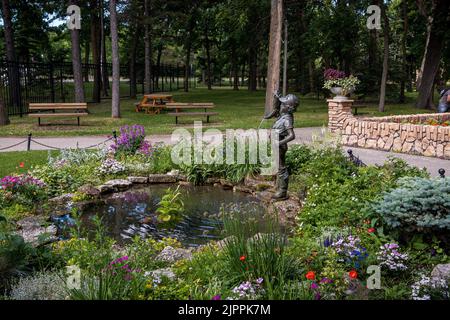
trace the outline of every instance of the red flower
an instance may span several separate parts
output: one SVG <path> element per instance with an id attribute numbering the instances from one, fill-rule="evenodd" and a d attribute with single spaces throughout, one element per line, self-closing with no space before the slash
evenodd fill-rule
<path id="1" fill-rule="evenodd" d="M 244 262 L 246 260 L 246 256 L 244 255 L 242 256 L 238 259 L 242 262 Z"/>
<path id="2" fill-rule="evenodd" d="M 354 270 L 353 270 L 349 272 L 349 277 L 353 279 L 356 279 L 358 276 L 357 272 Z"/>
<path id="3" fill-rule="evenodd" d="M 25 165 L 24 162 L 20 162 L 19 166 L 20 168 L 24 168 Z"/>
<path id="4" fill-rule="evenodd" d="M 309 280 L 313 280 L 315 279 L 315 275 L 314 271 L 308 271 L 305 276 L 307 276 L 305 277 Z"/>
<path id="5" fill-rule="evenodd" d="M 371 233 L 375 232 L 375 228 L 370 228 L 366 231 L 369 233 Z"/>

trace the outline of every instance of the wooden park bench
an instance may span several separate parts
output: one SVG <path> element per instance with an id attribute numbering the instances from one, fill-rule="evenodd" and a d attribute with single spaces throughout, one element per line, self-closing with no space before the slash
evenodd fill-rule
<path id="1" fill-rule="evenodd" d="M 86 116 L 88 115 L 87 108 L 87 103 L 29 103 L 29 111 L 32 111 L 36 113 L 30 113 L 28 117 L 38 118 L 38 124 L 41 125 L 41 118 L 46 118 L 65 117 L 63 118 L 72 117 L 76 117 L 77 119 L 78 126 L 80 126 L 80 117 Z"/>
<path id="2" fill-rule="evenodd" d="M 166 109 L 171 110 L 175 110 L 175 112 L 169 112 L 168 115 L 175 117 L 175 123 L 178 124 L 178 117 L 189 116 L 197 116 L 206 117 L 208 124 L 209 122 L 209 117 L 214 115 L 218 115 L 218 112 L 212 112 L 206 110 L 214 109 L 215 107 L 214 103 L 167 103 L 165 106 Z M 192 112 L 189 110 L 197 110 L 199 109 L 203 109 L 203 112 Z"/>

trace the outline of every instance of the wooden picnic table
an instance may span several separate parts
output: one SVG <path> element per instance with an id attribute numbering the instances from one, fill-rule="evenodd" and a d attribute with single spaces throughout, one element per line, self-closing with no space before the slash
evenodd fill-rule
<path id="1" fill-rule="evenodd" d="M 135 104 L 136 108 L 136 112 L 140 112 L 141 110 L 145 110 L 146 113 L 151 114 L 158 114 L 162 111 L 161 110 L 165 108 L 166 103 L 172 103 L 174 102 L 173 97 L 173 95 L 167 94 L 145 94 L 140 102 Z"/>

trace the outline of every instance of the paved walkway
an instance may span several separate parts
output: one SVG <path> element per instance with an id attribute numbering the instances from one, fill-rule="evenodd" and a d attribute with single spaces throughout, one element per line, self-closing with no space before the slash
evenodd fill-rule
<path id="1" fill-rule="evenodd" d="M 391 156 L 401 158 L 410 164 L 421 168 L 426 167 L 432 176 L 438 176 L 438 171 L 441 167 L 446 170 L 447 176 L 450 176 L 450 161 L 436 158 L 419 156 L 368 149 L 356 148 L 352 147 L 353 153 L 361 159 L 365 164 L 382 164 Z M 50 146 L 56 148 L 85 148 L 100 144 L 111 137 L 105 136 L 81 136 L 79 137 L 53 137 L 33 138 L 36 142 L 32 141 L 31 146 L 31 150 L 51 150 Z M 5 151 L 27 151 L 27 146 L 26 138 L 18 138 L 0 137 L 0 152 Z M 296 137 L 294 143 L 300 144 L 303 143 L 311 143 L 313 135 L 322 135 L 322 128 L 299 128 L 295 129 Z M 171 143 L 171 135 L 151 135 L 146 138 L 152 143 L 161 142 L 167 145 Z M 1 149 L 22 142 L 22 143 L 14 147 L 3 150 Z M 111 143 L 111 140 L 105 143 L 108 147 Z M 350 147 L 342 147 L 346 150 Z"/>

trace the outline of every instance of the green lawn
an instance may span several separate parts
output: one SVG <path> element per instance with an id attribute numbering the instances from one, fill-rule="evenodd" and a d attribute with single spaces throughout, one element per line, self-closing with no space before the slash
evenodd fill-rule
<path id="1" fill-rule="evenodd" d="M 14 152 L 0 152 L 0 178 L 14 173 L 25 173 L 34 166 L 46 163 L 48 156 L 48 151 L 16 151 Z M 20 165 L 22 161 L 24 166 L 21 169 Z M 55 150 L 51 152 L 54 154 Z"/>
<path id="2" fill-rule="evenodd" d="M 134 103 L 139 100 L 123 99 L 121 103 L 122 119 L 111 119 L 111 100 L 105 100 L 99 104 L 89 105 L 91 115 L 81 119 L 81 127 L 76 126 L 76 119 L 51 119 L 56 125 L 37 127 L 37 119 L 15 117 L 11 117 L 11 125 L 0 128 L 0 136 L 25 136 L 31 132 L 35 136 L 66 136 L 108 134 L 126 124 L 139 124 L 144 125 L 148 134 L 169 134 L 176 128 L 174 118 L 165 114 L 159 115 L 150 115 L 134 112 Z M 245 129 L 258 127 L 264 112 L 265 91 L 250 92 L 244 89 L 236 92 L 224 87 L 217 87 L 210 91 L 203 88 L 193 89 L 189 94 L 181 91 L 173 92 L 175 101 L 182 102 L 215 102 L 219 115 L 211 118 L 212 126 L 220 129 L 233 128 L 240 128 Z M 301 127 L 322 126 L 327 124 L 327 105 L 324 99 L 318 100 L 314 97 L 300 97 L 300 106 L 295 116 L 295 127 Z M 381 114 L 377 111 L 377 104 L 372 105 L 368 108 L 359 110 L 360 115 L 382 115 L 420 113 L 428 112 L 413 107 L 414 99 L 414 93 L 408 96 L 408 102 L 404 104 L 388 104 L 385 113 Z M 187 125 L 192 125 L 194 120 L 200 120 L 200 118 L 183 117 L 180 123 Z M 272 122 L 268 121 L 263 125 L 267 127 Z M 50 119 L 44 119 L 44 123 Z"/>

